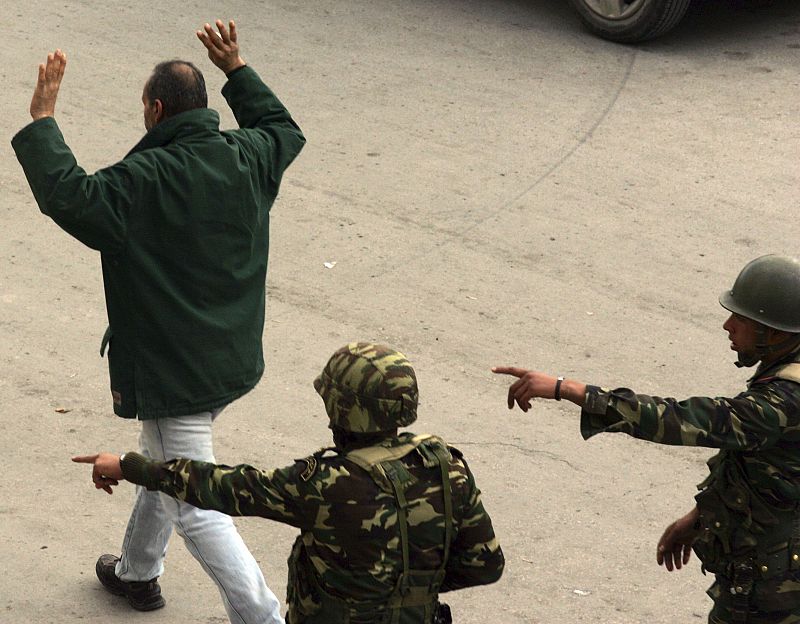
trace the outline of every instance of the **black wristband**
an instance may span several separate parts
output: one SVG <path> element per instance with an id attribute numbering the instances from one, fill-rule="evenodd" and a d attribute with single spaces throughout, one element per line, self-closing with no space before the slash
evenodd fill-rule
<path id="1" fill-rule="evenodd" d="M 561 401 L 562 398 L 560 393 L 561 387 L 562 382 L 564 381 L 564 377 L 562 376 L 558 376 L 556 382 L 554 394 L 554 399 L 557 401 Z"/>

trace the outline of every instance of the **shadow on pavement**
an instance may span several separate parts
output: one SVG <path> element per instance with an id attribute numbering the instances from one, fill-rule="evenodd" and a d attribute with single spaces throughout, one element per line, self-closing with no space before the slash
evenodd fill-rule
<path id="1" fill-rule="evenodd" d="M 650 46 L 678 46 L 688 51 L 694 48 L 701 49 L 708 44 L 731 46 L 743 41 L 761 40 L 779 38 L 788 38 L 787 44 L 800 43 L 800 4 L 794 0 L 695 0 L 681 23 L 670 33 L 648 44 Z"/>

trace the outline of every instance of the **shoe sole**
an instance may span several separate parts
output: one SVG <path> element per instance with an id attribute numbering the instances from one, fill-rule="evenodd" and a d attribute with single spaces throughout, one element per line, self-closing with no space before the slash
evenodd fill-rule
<path id="1" fill-rule="evenodd" d="M 160 599 L 152 604 L 144 605 L 134 603 L 128 595 L 127 599 L 130 606 L 135 610 L 143 612 L 153 611 L 164 607 L 166 603 L 162 596 Z"/>

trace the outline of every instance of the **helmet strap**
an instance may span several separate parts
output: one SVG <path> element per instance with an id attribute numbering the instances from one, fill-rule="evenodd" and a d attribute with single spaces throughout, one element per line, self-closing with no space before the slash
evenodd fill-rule
<path id="1" fill-rule="evenodd" d="M 751 353 L 746 354 L 739 352 L 735 365 L 740 368 L 753 366 L 767 356 L 777 352 L 783 351 L 790 347 L 793 349 L 800 345 L 800 334 L 793 334 L 787 339 L 772 345 L 767 344 L 767 338 L 768 328 L 760 323 L 756 329 L 756 341 L 755 350 Z"/>
<path id="2" fill-rule="evenodd" d="M 757 349 L 760 346 L 762 355 L 769 355 L 774 353 L 783 351 L 788 349 L 792 350 L 800 344 L 800 334 L 792 334 L 790 337 L 783 341 L 772 345 L 757 345 Z"/>
<path id="3" fill-rule="evenodd" d="M 746 354 L 739 352 L 735 364 L 737 368 L 752 367 L 760 361 L 761 357 L 755 352 Z"/>

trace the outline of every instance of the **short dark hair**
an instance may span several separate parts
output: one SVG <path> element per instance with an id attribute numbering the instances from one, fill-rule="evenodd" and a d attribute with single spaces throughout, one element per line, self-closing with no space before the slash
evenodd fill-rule
<path id="1" fill-rule="evenodd" d="M 170 117 L 189 110 L 207 107 L 208 100 L 204 78 L 202 73 L 193 63 L 176 59 L 162 62 L 156 65 L 145 86 L 144 92 L 148 101 L 153 102 L 157 99 L 162 102 L 165 117 Z"/>

